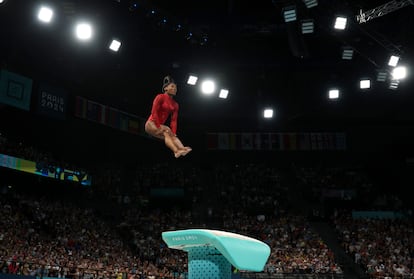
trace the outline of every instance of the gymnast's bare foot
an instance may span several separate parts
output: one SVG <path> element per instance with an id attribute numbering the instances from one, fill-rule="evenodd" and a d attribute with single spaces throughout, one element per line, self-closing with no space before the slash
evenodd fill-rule
<path id="1" fill-rule="evenodd" d="M 178 157 L 187 155 L 190 151 L 191 151 L 193 150 L 189 147 L 184 147 L 184 148 L 177 150 L 178 151 L 174 153 L 175 158 L 179 158 Z"/>

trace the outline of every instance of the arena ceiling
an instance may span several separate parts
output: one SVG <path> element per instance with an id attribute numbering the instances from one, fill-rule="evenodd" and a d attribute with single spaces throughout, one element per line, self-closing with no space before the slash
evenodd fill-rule
<path id="1" fill-rule="evenodd" d="M 82 0 L 50 1 L 7 0 L 0 6 L 2 67 L 30 76 L 34 79 L 50 81 L 67 88 L 74 95 L 81 95 L 143 117 L 149 114 L 152 98 L 160 89 L 164 75 L 171 74 L 178 81 L 179 90 L 177 98 L 181 108 L 180 122 L 196 126 L 206 131 L 269 131 L 341 127 L 362 122 L 377 124 L 414 121 L 411 111 L 414 99 L 412 95 L 412 76 L 401 82 L 397 90 L 390 90 L 387 82 L 376 82 L 377 71 L 386 68 L 389 56 L 394 53 L 402 54 L 401 62 L 409 67 L 413 63 L 414 29 L 412 4 L 360 25 L 355 18 L 361 9 L 365 11 L 383 5 L 386 1 L 353 1 L 319 0 L 319 5 L 309 10 L 301 0 L 266 0 L 248 1 L 222 0 L 200 1 L 181 0 L 171 1 Z M 230 93 L 228 100 L 201 96 L 197 88 L 185 84 L 188 73 L 216 79 L 218 86 L 229 89 Z M 88 44 L 81 44 L 72 37 L 72 24 L 78 19 L 88 19 L 96 26 L 93 41 Z M 56 8 L 56 21 L 46 27 L 35 20 L 36 8 L 44 3 Z M 349 16 L 347 29 L 339 32 L 331 28 L 336 15 Z M 283 9 L 293 5 L 297 8 L 297 22 L 285 23 L 282 14 Z M 314 34 L 301 34 L 300 22 L 304 19 L 313 19 L 315 26 Z M 108 43 L 113 36 L 123 41 L 120 51 L 116 54 L 107 49 Z M 327 100 L 327 90 L 333 86 L 341 88 L 341 99 L 334 101 Z M 358 88 L 361 77 L 372 78 L 373 88 L 363 92 Z M 261 113 L 266 105 L 275 108 L 275 118 L 263 121 Z M 342 49 L 345 45 L 354 48 L 354 57 L 350 61 L 341 59 Z"/>

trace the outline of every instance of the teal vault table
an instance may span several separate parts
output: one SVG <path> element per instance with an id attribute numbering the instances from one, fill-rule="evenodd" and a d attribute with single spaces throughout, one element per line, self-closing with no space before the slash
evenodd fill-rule
<path id="1" fill-rule="evenodd" d="M 189 230 L 168 231 L 162 233 L 162 238 L 169 248 L 182 250 L 188 252 L 188 269 L 189 279 L 231 279 L 231 265 L 240 270 L 262 272 L 270 254 L 270 247 L 266 244 L 258 240 L 246 236 L 228 232 L 216 230 L 200 229 L 187 229 Z"/>

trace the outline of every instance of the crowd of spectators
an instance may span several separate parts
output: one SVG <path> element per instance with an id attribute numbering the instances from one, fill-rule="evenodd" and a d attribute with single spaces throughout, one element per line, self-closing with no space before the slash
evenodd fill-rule
<path id="1" fill-rule="evenodd" d="M 331 218 L 334 225 L 343 249 L 353 258 L 354 262 L 362 267 L 371 278 L 414 278 L 414 225 L 412 220 L 408 218 L 398 218 L 394 219 L 384 218 L 353 218 L 350 212 L 345 211 L 341 211 Z"/>
<path id="2" fill-rule="evenodd" d="M 34 196 L 9 189 L 0 193 L 0 272 L 44 277 L 133 279 L 138 278 L 184 278 L 188 267 L 186 253 L 168 248 L 161 238 L 161 232 L 171 230 L 210 227 L 195 215 L 193 209 L 179 205 L 171 206 L 167 210 L 150 206 L 151 188 L 182 188 L 194 205 L 203 198 L 205 185 L 201 178 L 210 177 L 210 189 L 220 207 L 220 217 L 214 228 L 250 236 L 267 243 L 271 248 L 271 254 L 264 272 L 270 275 L 285 274 L 342 274 L 342 269 L 335 260 L 334 254 L 309 224 L 306 217 L 294 213 L 289 201 L 289 189 L 285 172 L 274 166 L 266 164 L 223 163 L 203 170 L 199 166 L 182 164 L 174 167 L 167 162 L 135 166 L 128 170 L 110 165 L 101 168 L 92 186 L 93 192 L 118 197 L 109 201 L 123 204 L 119 215 L 105 216 L 88 204 L 73 203 L 49 193 L 47 189 L 41 190 Z M 413 224 L 403 220 L 355 220 L 336 211 L 333 220 L 343 247 L 369 275 L 376 278 L 413 276 Z M 313 193 L 320 196 L 325 189 L 362 189 L 369 192 L 373 185 L 363 173 L 337 168 L 294 168 L 294 173 L 302 185 L 309 186 Z M 1 137 L 0 152 L 32 160 L 53 156 L 25 146 L 21 143 L 15 144 Z M 81 187 L 78 191 L 90 191 Z"/>
<path id="3" fill-rule="evenodd" d="M 215 180 L 215 184 L 218 185 L 218 192 L 220 204 L 233 208 L 233 210 L 238 211 L 242 210 L 251 214 L 257 214 L 264 213 L 277 215 L 279 208 L 287 206 L 287 186 L 282 184 L 283 174 L 279 169 L 273 166 L 266 164 L 240 163 L 242 164 L 219 164 L 215 166 L 213 173 Z"/>

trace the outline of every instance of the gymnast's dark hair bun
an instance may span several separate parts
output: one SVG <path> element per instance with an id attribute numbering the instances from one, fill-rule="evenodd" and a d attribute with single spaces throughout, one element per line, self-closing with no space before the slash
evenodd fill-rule
<path id="1" fill-rule="evenodd" d="M 164 91 L 165 87 L 172 83 L 175 83 L 173 78 L 170 76 L 168 75 L 164 77 L 163 82 L 162 91 Z"/>

